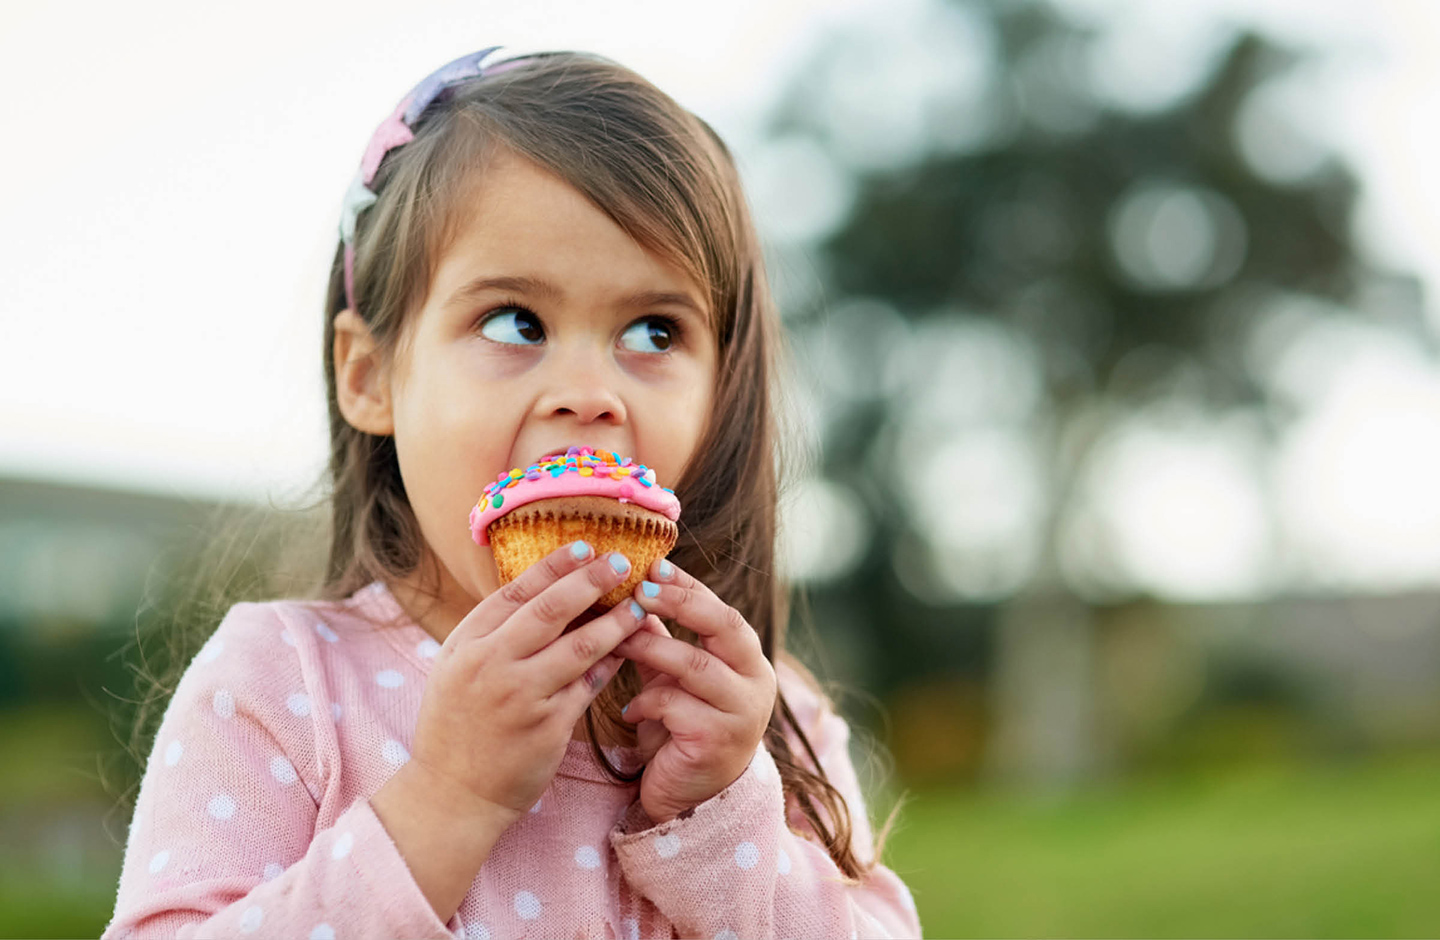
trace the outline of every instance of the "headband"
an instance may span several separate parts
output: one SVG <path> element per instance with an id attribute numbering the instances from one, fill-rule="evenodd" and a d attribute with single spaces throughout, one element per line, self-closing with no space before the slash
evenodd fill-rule
<path id="1" fill-rule="evenodd" d="M 360 168 L 344 196 L 340 222 L 340 234 L 344 249 L 344 287 L 347 307 L 354 309 L 354 237 L 357 217 L 377 200 L 377 194 L 369 187 L 384 156 L 390 151 L 414 140 L 413 128 L 428 106 L 464 82 L 504 71 L 524 61 L 524 56 L 499 62 L 482 69 L 482 61 L 500 46 L 493 46 L 453 60 L 430 74 L 402 99 L 393 114 L 376 128 L 363 155 Z"/>

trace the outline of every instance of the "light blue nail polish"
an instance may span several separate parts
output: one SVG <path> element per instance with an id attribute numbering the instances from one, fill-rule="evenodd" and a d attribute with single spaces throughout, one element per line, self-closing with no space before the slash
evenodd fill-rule
<path id="1" fill-rule="evenodd" d="M 641 584 L 642 590 L 646 597 L 653 598 L 658 596 L 660 587 L 656 584 L 645 579 Z"/>
<path id="2" fill-rule="evenodd" d="M 630 611 L 637 621 L 643 620 L 645 616 L 645 610 L 637 603 L 632 598 L 629 602 Z"/>
<path id="3" fill-rule="evenodd" d="M 578 560 L 582 560 L 590 556 L 591 552 L 591 548 L 586 541 L 580 540 L 571 544 L 571 552 L 574 558 Z"/>
<path id="4" fill-rule="evenodd" d="M 622 715 L 628 714 L 628 709 L 630 705 L 628 702 L 622 709 Z"/>
<path id="5" fill-rule="evenodd" d="M 631 567 L 630 563 L 622 553 L 611 553 L 609 560 L 611 565 L 617 573 L 623 574 L 629 571 Z"/>
<path id="6" fill-rule="evenodd" d="M 662 559 L 659 564 L 658 569 L 658 576 L 663 579 L 667 580 L 673 577 L 674 573 L 674 566 L 666 560 Z"/>

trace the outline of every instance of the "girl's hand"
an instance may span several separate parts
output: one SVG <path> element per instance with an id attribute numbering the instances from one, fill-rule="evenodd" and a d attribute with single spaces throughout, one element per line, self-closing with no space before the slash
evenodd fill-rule
<path id="1" fill-rule="evenodd" d="M 639 665 L 643 680 L 648 669 L 651 678 L 625 709 L 625 720 L 637 722 L 642 754 L 659 736 L 645 734 L 647 720 L 659 722 L 667 734 L 649 761 L 641 778 L 640 799 L 643 810 L 655 824 L 667 822 L 725 789 L 748 767 L 766 730 L 776 700 L 777 682 L 773 667 L 764 655 L 758 635 L 739 612 L 723 602 L 703 584 L 662 558 L 650 570 L 652 598 L 641 584 L 634 598 L 652 614 L 668 617 L 699 635 L 702 645 L 690 645 L 651 625 L 632 634 L 614 649 Z"/>
<path id="2" fill-rule="evenodd" d="M 469 810 L 492 815 L 496 807 L 513 821 L 529 811 L 554 776 L 579 718 L 624 662 L 614 647 L 643 624 L 644 612 L 628 601 L 564 634 L 566 626 L 627 577 L 631 565 L 617 552 L 596 559 L 593 549 L 581 542 L 557 549 L 480 603 L 448 635 L 437 656 L 422 697 L 413 743 L 412 761 L 450 794 L 460 796 L 452 810 L 459 816 Z M 573 547 L 584 546 L 584 554 L 576 555 Z M 624 561 L 618 571 L 611 559 Z"/>

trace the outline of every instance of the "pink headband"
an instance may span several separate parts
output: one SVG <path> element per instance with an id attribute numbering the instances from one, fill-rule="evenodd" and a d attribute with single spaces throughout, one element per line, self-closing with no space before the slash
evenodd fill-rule
<path id="1" fill-rule="evenodd" d="M 347 307 L 354 309 L 354 236 L 358 215 L 372 205 L 378 197 L 369 187 L 384 156 L 391 150 L 414 140 L 413 128 L 428 106 L 462 83 L 506 70 L 523 62 L 524 56 L 498 62 L 488 68 L 482 68 L 481 62 L 500 46 L 493 46 L 456 59 L 430 74 L 402 99 L 393 114 L 377 127 L 364 153 L 359 171 L 344 196 L 340 225 L 340 234 L 344 249 L 344 287 Z"/>

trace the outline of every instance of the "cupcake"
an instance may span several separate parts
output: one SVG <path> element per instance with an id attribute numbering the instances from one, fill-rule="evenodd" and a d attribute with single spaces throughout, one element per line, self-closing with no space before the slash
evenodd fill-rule
<path id="1" fill-rule="evenodd" d="M 490 484 L 470 514 L 471 536 L 478 545 L 491 547 L 502 585 L 559 547 L 582 538 L 600 555 L 618 550 L 632 562 L 627 580 L 606 594 L 591 609 L 598 614 L 625 600 L 645 577 L 654 561 L 667 555 L 677 541 L 680 504 L 671 489 L 657 485 L 654 470 L 609 451 L 573 446 L 566 453 L 547 456 L 528 467 L 512 469 Z"/>

